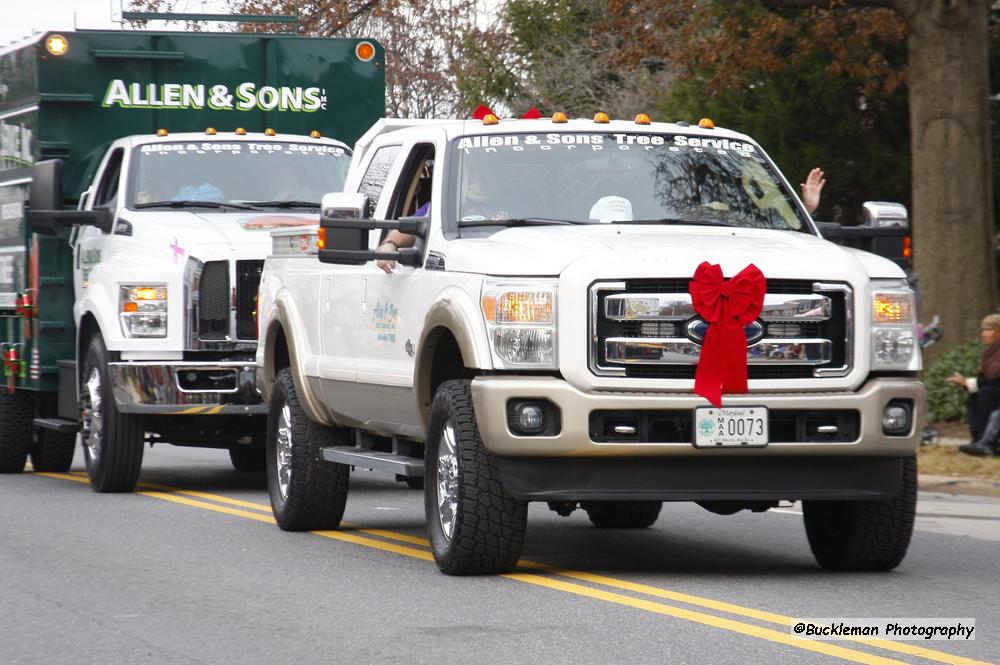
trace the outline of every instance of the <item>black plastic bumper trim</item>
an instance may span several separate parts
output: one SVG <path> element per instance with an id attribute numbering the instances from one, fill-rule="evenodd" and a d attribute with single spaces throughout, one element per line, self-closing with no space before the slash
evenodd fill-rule
<path id="1" fill-rule="evenodd" d="M 517 499 L 533 501 L 629 500 L 695 501 L 710 500 L 875 500 L 894 498 L 900 494 L 904 457 L 727 457 L 706 455 L 695 457 L 595 458 L 498 458 L 505 491 Z"/>

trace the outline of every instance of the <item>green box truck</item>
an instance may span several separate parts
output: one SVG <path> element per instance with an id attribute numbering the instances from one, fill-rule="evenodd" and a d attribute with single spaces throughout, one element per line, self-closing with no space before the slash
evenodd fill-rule
<path id="1" fill-rule="evenodd" d="M 317 223 L 320 195 L 342 186 L 353 143 L 384 111 L 384 53 L 376 41 L 230 33 L 79 31 L 41 34 L 0 51 L 0 340 L 4 385 L 0 387 L 0 472 L 21 472 L 29 455 L 35 470 L 68 470 L 79 438 L 93 488 L 100 492 L 131 491 L 137 482 L 145 442 L 226 448 L 236 469 L 263 469 L 264 408 L 257 393 L 254 356 L 257 340 L 256 301 L 262 263 L 272 244 L 267 229 Z"/>

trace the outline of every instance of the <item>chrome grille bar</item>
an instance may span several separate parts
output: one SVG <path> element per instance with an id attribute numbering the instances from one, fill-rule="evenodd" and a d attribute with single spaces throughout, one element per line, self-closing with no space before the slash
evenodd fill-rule
<path id="1" fill-rule="evenodd" d="M 686 320 L 697 315 L 693 306 L 691 296 L 683 293 L 660 294 L 618 294 L 606 296 L 604 303 L 604 315 L 607 319 L 617 321 L 641 321 Z M 764 322 L 805 322 L 830 320 L 832 311 L 832 304 L 830 298 L 819 294 L 799 295 L 766 294 L 760 317 Z"/>
<path id="2" fill-rule="evenodd" d="M 700 357 L 701 346 L 686 338 L 609 338 L 604 341 L 605 362 L 623 365 L 648 364 L 696 365 Z M 832 342 L 824 339 L 765 339 L 747 348 L 747 363 L 753 365 L 822 365 L 832 360 Z"/>

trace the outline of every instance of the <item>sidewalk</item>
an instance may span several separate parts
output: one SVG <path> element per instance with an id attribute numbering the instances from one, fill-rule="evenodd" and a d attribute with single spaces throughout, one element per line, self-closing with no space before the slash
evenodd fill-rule
<path id="1" fill-rule="evenodd" d="M 918 487 L 919 491 L 945 493 L 954 495 L 963 494 L 1000 498 L 1000 481 L 960 477 L 923 474 L 918 474 Z"/>
<path id="2" fill-rule="evenodd" d="M 1000 481 L 956 476 L 922 474 L 918 474 L 918 487 L 920 491 L 946 493 L 955 495 L 964 494 L 1000 498 Z M 941 436 L 935 445 L 944 446 L 957 446 L 968 443 L 968 438 Z"/>

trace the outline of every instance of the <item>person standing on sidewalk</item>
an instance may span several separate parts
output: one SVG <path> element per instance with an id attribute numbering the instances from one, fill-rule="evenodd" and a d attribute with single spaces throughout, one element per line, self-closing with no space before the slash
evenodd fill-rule
<path id="1" fill-rule="evenodd" d="M 965 388 L 968 393 L 967 408 L 967 419 L 973 441 L 958 448 L 961 452 L 978 456 L 997 455 L 1000 442 L 1000 314 L 991 314 L 983 318 L 980 329 L 982 340 L 985 348 L 982 355 L 980 371 L 977 377 L 969 378 L 956 371 L 947 381 Z"/>

